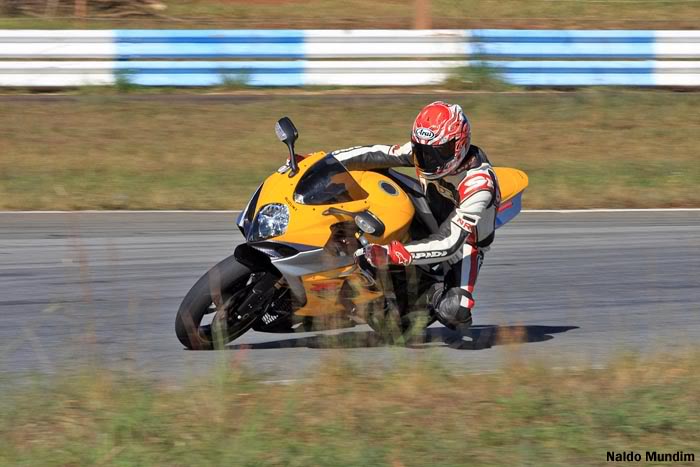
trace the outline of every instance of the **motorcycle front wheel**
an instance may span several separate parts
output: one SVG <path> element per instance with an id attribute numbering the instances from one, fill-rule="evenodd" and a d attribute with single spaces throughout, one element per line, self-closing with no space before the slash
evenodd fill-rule
<path id="1" fill-rule="evenodd" d="M 238 262 L 234 256 L 230 256 L 213 267 L 197 281 L 184 298 L 176 315 L 175 329 L 178 340 L 189 350 L 209 350 L 223 346 L 244 334 L 253 324 L 259 316 L 255 313 L 249 313 L 242 316 L 235 313 L 231 315 L 246 298 L 255 284 L 255 274 L 250 269 Z M 211 324 L 201 324 L 205 316 L 214 313 L 214 317 Z"/>

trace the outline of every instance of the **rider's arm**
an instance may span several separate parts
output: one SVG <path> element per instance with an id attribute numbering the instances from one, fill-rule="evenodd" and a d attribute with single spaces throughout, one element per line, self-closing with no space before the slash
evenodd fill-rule
<path id="1" fill-rule="evenodd" d="M 480 180 L 472 179 L 465 180 L 460 186 L 461 203 L 443 223 L 439 228 L 438 232 L 425 239 L 406 244 L 405 247 L 411 255 L 413 264 L 429 264 L 442 262 L 460 253 L 464 243 L 475 245 L 477 241 L 479 224 L 485 212 L 493 203 L 494 191 L 493 182 L 479 176 Z"/>
<path id="2" fill-rule="evenodd" d="M 478 225 L 482 218 L 485 210 L 491 205 L 493 196 L 489 191 L 482 191 L 474 194 L 458 208 L 454 210 L 450 217 L 443 223 L 438 232 L 423 240 L 414 242 L 404 245 L 397 241 L 393 241 L 386 245 L 379 245 L 373 244 L 358 250 L 367 257 L 370 264 L 374 266 L 382 266 L 388 263 L 400 265 L 440 263 L 460 254 L 462 247 L 466 244 L 475 245 L 478 237 Z"/>
<path id="3" fill-rule="evenodd" d="M 412 167 L 413 163 L 411 143 L 409 142 L 401 146 L 397 145 L 391 146 L 385 145 L 363 146 L 333 151 L 332 155 L 344 165 L 349 170 L 364 170 L 379 169 L 395 167 Z"/>
<path id="4" fill-rule="evenodd" d="M 492 194 L 486 190 L 474 195 L 453 211 L 450 217 L 444 221 L 437 232 L 425 239 L 406 244 L 405 248 L 411 253 L 413 264 L 428 264 L 442 262 L 461 252 L 461 250 L 465 243 L 476 243 L 478 225 L 484 212 L 492 201 Z"/>

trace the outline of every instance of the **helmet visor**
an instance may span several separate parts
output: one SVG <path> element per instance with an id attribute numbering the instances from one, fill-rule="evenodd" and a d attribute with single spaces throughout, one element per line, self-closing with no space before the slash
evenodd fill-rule
<path id="1" fill-rule="evenodd" d="M 443 171 L 448 164 L 454 160 L 455 156 L 455 148 L 456 140 L 452 140 L 444 144 L 435 146 L 423 144 L 413 143 L 412 148 L 413 148 L 414 164 L 420 171 L 427 175 L 431 175 L 438 174 Z"/>

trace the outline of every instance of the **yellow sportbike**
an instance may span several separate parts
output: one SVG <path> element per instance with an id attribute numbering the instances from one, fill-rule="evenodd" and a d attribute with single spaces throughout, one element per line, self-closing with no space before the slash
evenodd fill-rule
<path id="1" fill-rule="evenodd" d="M 335 328 L 364 321 L 377 331 L 401 335 L 421 329 L 435 321 L 425 303 L 424 293 L 433 283 L 443 280 L 446 268 L 431 266 L 390 267 L 379 270 L 372 268 L 361 255 L 355 256 L 357 250 L 370 243 L 386 244 L 393 240 L 404 242 L 426 237 L 439 230 L 418 181 L 396 170 L 349 171 L 331 155 L 321 152 L 309 154 L 298 162 L 293 149 L 299 134 L 291 121 L 286 117 L 278 121 L 275 128 L 278 138 L 288 146 L 289 160 L 276 172 L 269 176 L 253 195 L 236 222 L 246 241 L 238 245 L 232 255 L 217 264 L 198 280 L 184 298 L 176 317 L 176 334 L 181 343 L 189 349 L 208 349 L 221 348 L 251 329 L 263 332 L 289 332 L 318 329 L 314 323 L 334 323 Z M 527 185 L 527 176 L 520 170 L 496 167 L 495 171 L 501 193 L 501 202 L 496 223 L 498 229 L 520 212 L 522 194 Z"/>

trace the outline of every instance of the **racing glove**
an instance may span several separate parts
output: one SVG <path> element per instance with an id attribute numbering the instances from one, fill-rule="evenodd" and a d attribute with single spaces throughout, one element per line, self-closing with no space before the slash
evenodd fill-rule
<path id="1" fill-rule="evenodd" d="M 389 264 L 394 265 L 408 266 L 412 260 L 411 254 L 407 251 L 402 243 L 397 241 L 393 241 L 386 245 L 371 244 L 364 248 L 364 254 L 370 264 L 375 267 L 382 267 Z"/>

